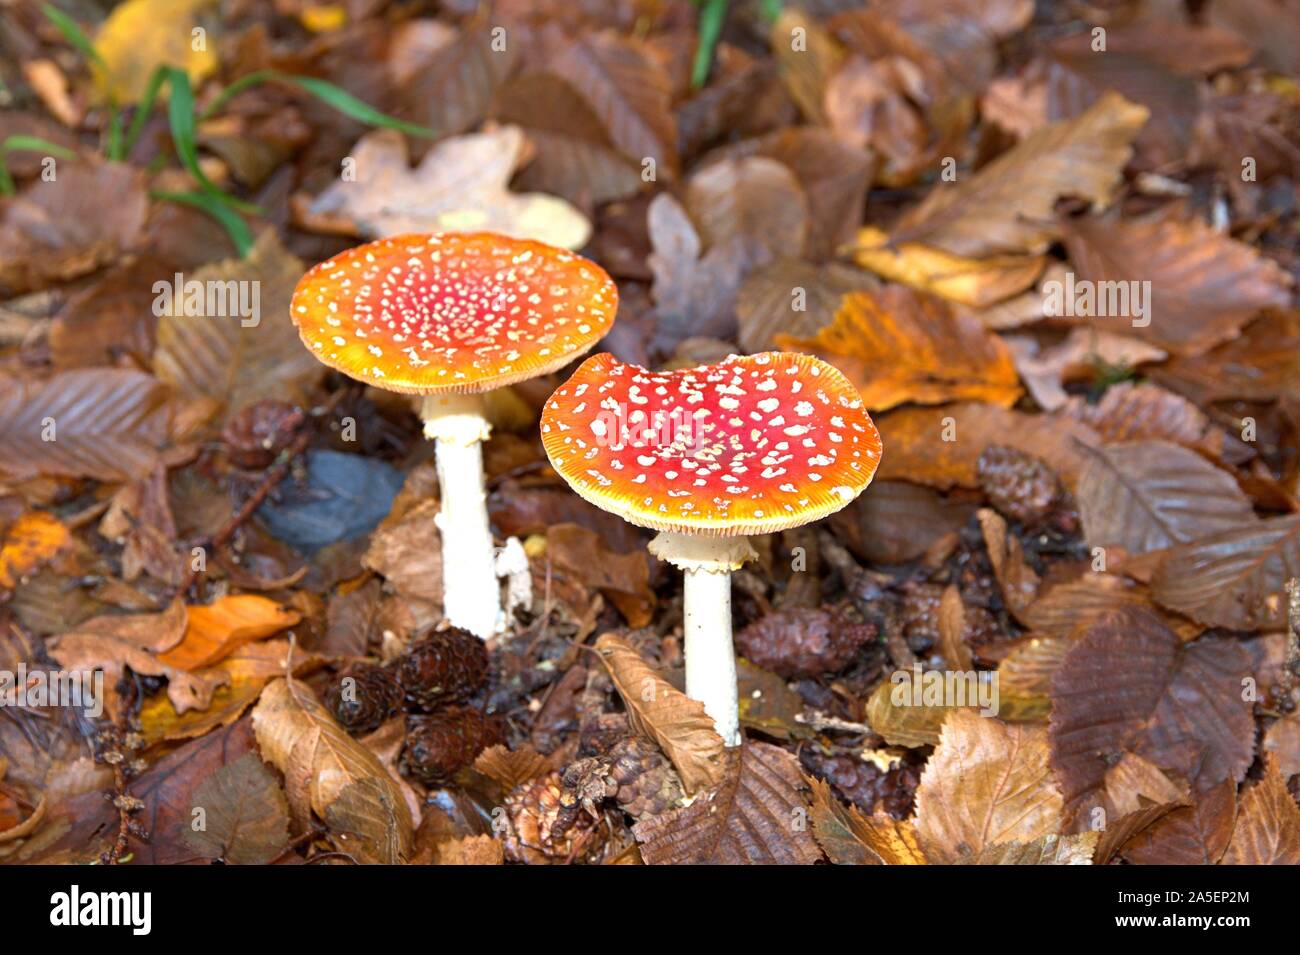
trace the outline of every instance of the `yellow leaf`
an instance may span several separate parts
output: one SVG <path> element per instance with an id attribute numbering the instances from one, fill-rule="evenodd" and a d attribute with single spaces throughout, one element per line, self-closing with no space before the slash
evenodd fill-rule
<path id="1" fill-rule="evenodd" d="M 212 5 L 212 0 L 129 0 L 113 10 L 96 35 L 94 45 L 107 67 L 107 76 L 97 70 L 97 85 L 102 96 L 111 91 L 121 105 L 140 102 L 155 68 L 164 65 L 183 68 L 194 85 L 217 69 L 214 41 L 199 24 L 198 14 L 204 8 Z"/>
<path id="2" fill-rule="evenodd" d="M 960 256 L 917 242 L 892 243 L 884 230 L 868 226 L 859 230 L 851 255 L 855 263 L 883 277 L 970 307 L 981 308 L 1003 301 L 1030 288 L 1041 273 L 1045 263 L 1043 256 L 1004 255 L 977 259 Z"/>

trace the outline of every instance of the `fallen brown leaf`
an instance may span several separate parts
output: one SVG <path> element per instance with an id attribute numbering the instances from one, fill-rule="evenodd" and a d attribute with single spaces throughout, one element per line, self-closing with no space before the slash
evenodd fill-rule
<path id="1" fill-rule="evenodd" d="M 895 243 L 922 242 L 957 255 L 975 257 L 1014 253 L 1042 253 L 1057 228 L 1053 220 L 1053 205 L 1061 195 L 1076 195 L 1103 206 L 1112 196 L 1131 151 L 1131 143 L 1148 117 L 1148 110 L 1110 92 L 1077 119 L 1055 123 L 1033 133 L 970 176 L 949 187 L 934 190 L 899 222 L 891 237 Z"/>
<path id="2" fill-rule="evenodd" d="M 657 674 L 626 641 L 614 634 L 608 633 L 597 638 L 595 646 L 623 701 L 634 729 L 657 743 L 677 769 L 688 794 L 720 785 L 726 777 L 725 745 L 701 703 L 688 697 Z"/>
<path id="3" fill-rule="evenodd" d="M 1292 797 L 1275 761 L 1266 758 L 1262 780 L 1246 788 L 1241 797 L 1231 838 L 1220 862 L 1225 865 L 1300 865 L 1300 807 Z"/>
<path id="4" fill-rule="evenodd" d="M 804 784 L 795 757 L 780 748 L 762 743 L 748 742 L 730 756 L 731 769 L 718 787 L 699 796 L 690 806 L 645 819 L 633 827 L 646 864 L 812 864 L 822 857 L 808 826 Z"/>
<path id="5" fill-rule="evenodd" d="M 265 688 L 251 718 L 262 755 L 284 773 L 289 802 L 300 822 L 313 811 L 336 831 L 349 833 L 359 841 L 356 850 L 371 860 L 393 865 L 407 856 L 412 845 L 413 825 L 399 786 L 377 759 L 338 725 L 305 685 L 291 678 L 275 680 Z"/>
<path id="6" fill-rule="evenodd" d="M 997 845 L 1008 843 L 1029 843 L 1061 830 L 1063 799 L 1053 780 L 1049 764 L 1047 730 L 1037 727 L 1013 726 L 960 709 L 945 718 L 937 748 L 927 764 L 916 794 L 916 827 L 927 858 L 936 863 L 952 863 Z"/>

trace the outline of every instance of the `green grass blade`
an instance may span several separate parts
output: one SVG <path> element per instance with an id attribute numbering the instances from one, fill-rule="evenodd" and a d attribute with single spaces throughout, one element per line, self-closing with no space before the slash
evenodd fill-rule
<path id="1" fill-rule="evenodd" d="M 151 191 L 150 196 L 155 199 L 189 206 L 201 210 L 215 220 L 225 229 L 241 258 L 246 257 L 254 244 L 253 236 L 247 224 L 230 206 L 228 202 L 206 191 L 197 190 L 188 192 Z"/>
<path id="2" fill-rule="evenodd" d="M 279 74 L 276 79 L 297 86 L 346 116 L 371 126 L 396 129 L 413 136 L 430 137 L 435 135 L 432 129 L 398 119 L 375 109 L 338 86 L 317 78 Z"/>
<path id="3" fill-rule="evenodd" d="M 42 14 L 55 26 L 68 42 L 78 49 L 85 57 L 107 73 L 109 68 L 89 38 L 73 19 L 50 4 L 46 3 L 41 6 Z"/>
<path id="4" fill-rule="evenodd" d="M 13 135 L 0 142 L 0 195 L 13 196 L 16 191 L 16 186 L 8 170 L 5 160 L 9 152 L 20 151 L 43 152 L 58 158 L 71 160 L 75 158 L 74 152 L 62 146 L 38 137 L 26 135 Z"/>
<path id="5" fill-rule="evenodd" d="M 113 158 L 123 158 L 130 154 L 139 138 L 164 84 L 168 80 L 167 67 L 158 66 L 152 74 L 143 96 L 137 106 L 124 142 L 121 147 L 121 155 Z"/>
<path id="6" fill-rule="evenodd" d="M 275 82 L 296 87 L 347 116 L 372 126 L 398 129 L 412 136 L 431 137 L 435 135 L 434 131 L 426 127 L 407 122 L 379 111 L 336 85 L 320 79 L 281 73 L 271 70 L 264 70 L 248 74 L 228 86 L 204 111 L 200 118 L 206 119 L 214 115 L 231 99 L 240 92 L 264 82 Z"/>
<path id="7" fill-rule="evenodd" d="M 206 192 L 218 200 L 246 212 L 259 212 L 257 207 L 227 194 L 208 178 L 199 165 L 193 93 L 188 76 L 184 71 L 174 67 L 165 67 L 165 74 L 170 90 L 168 105 L 168 117 L 174 145 L 181 163 Z"/>
<path id="8" fill-rule="evenodd" d="M 727 0 L 703 0 L 699 14 L 697 27 L 698 39 L 692 67 L 691 83 L 694 88 L 699 89 L 706 84 L 726 18 L 728 6 Z"/>

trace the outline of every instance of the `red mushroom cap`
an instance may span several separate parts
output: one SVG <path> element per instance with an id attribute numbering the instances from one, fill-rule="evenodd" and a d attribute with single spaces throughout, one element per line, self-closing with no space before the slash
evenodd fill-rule
<path id="1" fill-rule="evenodd" d="M 403 235 L 352 248 L 312 268 L 300 280 L 291 301 L 291 313 L 304 342 L 322 362 L 350 376 L 390 391 L 419 394 L 483 392 L 553 371 L 590 349 L 611 327 L 619 300 L 616 286 L 599 266 L 573 253 L 535 241 L 515 239 L 489 233 L 450 233 L 435 235 Z"/>
<path id="2" fill-rule="evenodd" d="M 543 443 L 554 469 L 584 498 L 632 523 L 657 530 L 723 536 L 769 533 L 815 521 L 846 506 L 869 484 L 881 457 L 881 441 L 856 389 L 836 368 L 814 357 L 790 353 L 764 353 L 685 370 L 656 373 L 602 354 L 591 357 L 549 398 L 540 420 Z"/>

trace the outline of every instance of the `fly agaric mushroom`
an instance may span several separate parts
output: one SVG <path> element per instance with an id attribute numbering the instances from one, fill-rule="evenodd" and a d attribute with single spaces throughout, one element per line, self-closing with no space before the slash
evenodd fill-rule
<path id="1" fill-rule="evenodd" d="M 437 522 L 442 535 L 445 615 L 451 622 L 487 640 L 504 625 L 483 481 L 481 444 L 490 434 L 481 395 L 500 387 L 554 371 L 590 349 L 611 327 L 617 307 L 617 288 L 602 268 L 568 251 L 537 242 L 484 233 L 395 236 L 353 248 L 315 266 L 297 284 L 290 311 L 306 346 L 326 365 L 383 390 L 423 396 L 421 411 L 425 435 L 434 440 L 442 506 Z"/>
<path id="2" fill-rule="evenodd" d="M 730 573 L 755 556 L 747 535 L 772 533 L 818 520 L 846 506 L 868 486 L 881 458 L 881 441 L 856 389 L 836 368 L 812 356 L 767 352 L 685 370 L 655 373 L 603 354 L 590 357 L 548 400 L 540 420 L 543 443 L 554 469 L 586 500 L 634 524 L 660 531 L 649 545 L 650 553 L 685 571 L 684 626 L 687 694 L 702 703 L 729 747 L 740 743 L 730 597 Z"/>

